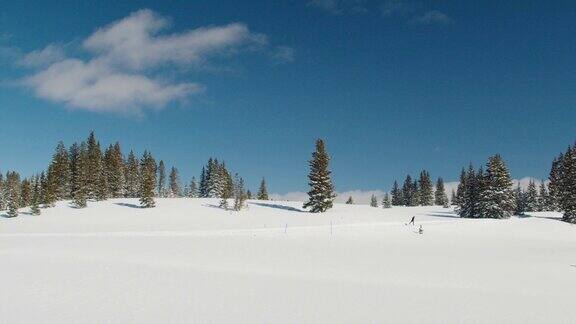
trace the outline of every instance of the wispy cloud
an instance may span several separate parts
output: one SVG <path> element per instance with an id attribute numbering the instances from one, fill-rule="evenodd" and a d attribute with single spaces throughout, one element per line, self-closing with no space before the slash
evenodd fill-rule
<path id="1" fill-rule="evenodd" d="M 438 24 L 445 25 L 453 23 L 453 19 L 444 13 L 440 11 L 436 10 L 431 10 L 421 15 L 414 17 L 410 22 L 414 24 L 425 25 Z"/>
<path id="2" fill-rule="evenodd" d="M 341 15 L 347 13 L 362 13 L 367 12 L 365 5 L 366 0 L 311 0 L 306 6 L 319 9 L 331 14 L 336 15 Z"/>
<path id="3" fill-rule="evenodd" d="M 271 56 L 274 62 L 275 63 L 279 64 L 280 63 L 284 63 L 293 62 L 295 57 L 295 52 L 293 48 L 288 46 L 277 46 L 272 53 Z"/>
<path id="4" fill-rule="evenodd" d="M 52 44 L 42 49 L 33 51 L 25 55 L 20 59 L 18 60 L 18 64 L 29 67 L 40 67 L 48 65 L 63 60 L 65 57 L 65 53 L 62 47 L 58 45 Z"/>
<path id="5" fill-rule="evenodd" d="M 99 29 L 82 41 L 79 50 L 84 51 L 88 56 L 76 57 L 67 56 L 63 47 L 52 44 L 43 49 L 33 51 L 23 56 L 18 60 L 18 64 L 34 69 L 32 73 L 22 79 L 20 84 L 32 90 L 37 97 L 63 103 L 72 108 L 100 112 L 111 112 L 140 114 L 143 109 L 159 109 L 174 101 L 184 100 L 204 91 L 205 87 L 201 84 L 189 81 L 181 74 L 175 73 L 181 78 L 174 78 L 174 72 L 188 72 L 208 66 L 215 60 L 228 58 L 243 53 L 263 50 L 274 53 L 278 58 L 288 62 L 294 58 L 288 47 L 269 49 L 266 35 L 250 31 L 248 27 L 240 22 L 226 25 L 202 27 L 177 33 L 169 33 L 170 20 L 148 9 L 143 9 Z"/>
<path id="6" fill-rule="evenodd" d="M 383 17 L 390 17 L 396 15 L 406 14 L 415 10 L 416 6 L 414 3 L 401 0 L 388 0 L 383 3 L 380 7 L 380 11 Z"/>

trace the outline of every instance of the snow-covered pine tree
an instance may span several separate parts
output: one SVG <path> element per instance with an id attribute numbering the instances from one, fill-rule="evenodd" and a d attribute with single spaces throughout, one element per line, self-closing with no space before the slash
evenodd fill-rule
<path id="1" fill-rule="evenodd" d="M 234 209 L 235 211 L 239 211 L 244 208 L 244 206 L 246 198 L 246 193 L 245 191 L 243 178 L 241 177 L 237 174 L 235 174 L 234 181 L 234 189 L 233 187 L 234 195 Z"/>
<path id="2" fill-rule="evenodd" d="M 171 171 L 169 176 L 170 188 L 170 196 L 173 197 L 181 197 L 182 195 L 181 187 L 179 178 L 178 169 L 172 166 Z"/>
<path id="3" fill-rule="evenodd" d="M 378 207 L 378 202 L 376 196 L 373 194 L 372 194 L 370 202 L 370 206 L 373 207 Z"/>
<path id="4" fill-rule="evenodd" d="M 70 198 L 70 165 L 68 151 L 65 146 L 63 142 L 60 141 L 57 146 L 53 155 L 51 163 L 52 177 L 55 200 L 59 200 L 66 199 Z"/>
<path id="5" fill-rule="evenodd" d="M 73 202 L 76 208 L 84 208 L 87 206 L 88 190 L 88 182 L 89 166 L 87 146 L 83 141 L 80 145 L 72 146 L 71 151 L 71 160 L 75 162 L 72 167 L 72 192 Z"/>
<path id="6" fill-rule="evenodd" d="M 87 179 L 87 187 L 88 197 L 94 199 L 103 200 L 105 194 L 102 189 L 102 188 L 106 183 L 101 179 L 104 175 L 103 169 L 102 154 L 101 148 L 99 143 L 96 139 L 94 132 L 91 132 L 86 142 L 87 144 L 87 159 L 88 171 L 86 179 Z"/>
<path id="7" fill-rule="evenodd" d="M 207 197 L 207 174 L 206 169 L 207 168 L 203 167 L 201 173 L 199 187 L 199 197 L 203 197 L 203 198 Z"/>
<path id="8" fill-rule="evenodd" d="M 157 170 L 158 175 L 157 176 L 158 181 L 157 188 L 158 197 L 164 197 L 166 192 L 166 174 L 165 165 L 163 160 L 160 160 Z"/>
<path id="9" fill-rule="evenodd" d="M 32 198 L 32 190 L 33 192 L 31 181 L 26 178 L 21 181 L 21 185 L 20 194 L 21 194 L 20 199 L 20 207 L 26 207 L 30 206 Z"/>
<path id="10" fill-rule="evenodd" d="M 154 200 L 155 192 L 154 192 L 157 186 L 156 175 L 156 163 L 154 159 L 149 151 L 145 151 L 143 155 L 141 160 L 140 171 L 141 175 L 140 176 L 141 180 L 140 189 L 140 203 L 143 208 L 150 208 L 155 207 L 155 202 Z"/>
<path id="11" fill-rule="evenodd" d="M 434 201 L 433 190 L 433 186 L 432 181 L 430 175 L 427 170 L 422 170 L 419 179 L 418 183 L 419 191 L 419 205 L 426 206 L 433 205 Z"/>
<path id="12" fill-rule="evenodd" d="M 530 180 L 527 188 L 526 195 L 526 211 L 529 212 L 533 212 L 538 210 L 538 195 L 535 183 L 533 180 Z"/>
<path id="13" fill-rule="evenodd" d="M 559 197 L 559 202 L 560 208 L 563 212 L 563 221 L 574 224 L 576 224 L 576 144 L 572 147 L 569 146 L 561 161 L 560 168 Z"/>
<path id="14" fill-rule="evenodd" d="M 444 182 L 443 180 L 440 176 L 437 180 L 436 184 L 435 199 L 435 205 L 444 206 L 448 204 L 448 199 L 445 191 Z"/>
<path id="15" fill-rule="evenodd" d="M 352 196 L 349 196 L 346 202 L 346 204 L 354 204 L 354 202 Z"/>
<path id="16" fill-rule="evenodd" d="M 43 187 L 43 203 L 45 208 L 54 207 L 55 203 L 58 199 L 57 194 L 57 189 L 58 184 L 57 173 L 54 164 L 51 164 L 48 168 L 47 174 L 45 180 Z"/>
<path id="17" fill-rule="evenodd" d="M 219 171 L 220 169 L 219 176 L 220 187 L 219 191 L 221 196 L 227 195 L 229 196 L 233 196 L 235 188 L 233 187 L 235 186 L 234 181 L 231 174 L 227 169 L 225 163 L 223 162 L 220 166 Z"/>
<path id="18" fill-rule="evenodd" d="M 452 205 L 456 205 L 461 207 L 463 204 L 463 200 L 466 195 L 466 190 L 467 186 L 466 181 L 468 177 L 468 174 L 464 167 L 463 167 L 461 171 L 459 183 L 457 187 L 455 199 L 452 199 Z"/>
<path id="19" fill-rule="evenodd" d="M 246 190 L 246 199 L 249 200 L 253 199 L 253 195 L 251 191 L 252 190 Z"/>
<path id="20" fill-rule="evenodd" d="M 385 193 L 382 202 L 382 207 L 385 208 L 391 208 L 392 206 L 392 202 L 389 194 L 387 193 Z"/>
<path id="21" fill-rule="evenodd" d="M 198 186 L 196 180 L 197 179 L 193 176 L 190 183 L 188 193 L 188 197 L 193 198 L 197 198 L 199 194 L 198 191 Z"/>
<path id="22" fill-rule="evenodd" d="M 460 217 L 467 218 L 475 218 L 480 217 L 478 214 L 479 192 L 480 185 L 478 182 L 478 177 L 476 173 L 472 164 L 470 164 L 468 169 L 465 173 L 464 177 L 461 179 L 460 184 L 465 184 L 460 191 L 464 195 L 458 199 L 458 208 L 457 210 Z"/>
<path id="23" fill-rule="evenodd" d="M 316 140 L 316 149 L 314 153 L 312 153 L 312 159 L 309 161 L 310 171 L 308 176 L 309 180 L 310 191 L 308 193 L 310 200 L 303 205 L 304 208 L 310 208 L 310 211 L 314 213 L 319 212 L 324 212 L 332 207 L 335 196 L 334 189 L 331 179 L 331 172 L 329 169 L 329 162 L 330 158 L 326 150 L 324 141 L 321 139 Z"/>
<path id="24" fill-rule="evenodd" d="M 549 182 L 548 186 L 550 199 L 550 204 L 551 210 L 560 210 L 561 190 L 561 167 L 564 157 L 565 156 L 561 153 L 558 157 L 553 160 L 552 165 L 549 176 Z"/>
<path id="25" fill-rule="evenodd" d="M 260 183 L 260 186 L 257 195 L 257 199 L 260 200 L 269 200 L 268 192 L 266 182 L 264 177 L 263 177 Z"/>
<path id="26" fill-rule="evenodd" d="M 33 190 L 32 188 L 31 209 L 31 214 L 36 216 L 41 214 L 40 206 L 41 192 L 40 183 L 40 179 L 38 175 L 37 174 L 34 178 L 32 185 Z"/>
<path id="27" fill-rule="evenodd" d="M 106 151 L 104 155 L 104 164 L 105 174 L 107 178 L 108 190 L 110 196 L 116 198 L 124 196 L 125 188 L 125 180 L 124 159 L 123 155 L 121 151 L 120 145 L 117 141 L 114 146 L 110 145 Z"/>
<path id="28" fill-rule="evenodd" d="M 412 185 L 412 198 L 410 203 L 409 206 L 416 206 L 420 205 L 420 200 L 421 202 L 420 195 L 420 191 L 421 193 L 418 183 L 419 182 L 415 179 Z"/>
<path id="29" fill-rule="evenodd" d="M 451 191 L 450 205 L 455 206 L 457 205 L 457 201 L 458 201 L 455 190 L 453 188 Z"/>
<path id="30" fill-rule="evenodd" d="M 402 194 L 403 200 L 402 205 L 408 206 L 412 206 L 413 205 L 413 201 L 415 201 L 414 196 L 415 193 L 411 176 L 408 174 L 405 179 L 402 189 Z"/>
<path id="31" fill-rule="evenodd" d="M 206 197 L 211 198 L 218 198 L 218 197 L 222 198 L 222 190 L 221 192 L 223 182 L 220 176 L 221 174 L 220 169 L 220 165 L 217 159 L 210 158 L 206 170 Z"/>
<path id="32" fill-rule="evenodd" d="M 215 178 L 213 176 L 214 182 L 214 188 L 216 189 L 211 190 L 214 192 L 213 195 L 220 195 L 221 200 L 220 201 L 220 208 L 227 209 L 228 209 L 228 199 L 232 198 L 236 198 L 234 196 L 235 192 L 229 190 L 225 190 L 221 186 L 225 183 L 223 178 L 224 174 L 220 171 L 216 174 Z M 215 160 L 215 164 L 219 167 L 221 165 L 219 165 L 217 160 Z M 222 191 L 221 194 L 217 192 Z"/>
<path id="33" fill-rule="evenodd" d="M 18 173 L 13 171 L 7 173 L 6 177 L 7 195 L 7 217 L 14 217 L 18 216 L 18 209 L 20 206 L 20 177 Z"/>
<path id="34" fill-rule="evenodd" d="M 496 219 L 508 218 L 512 215 L 515 209 L 515 201 L 511 178 L 507 167 L 500 155 L 495 155 L 490 157 L 488 162 L 483 189 L 480 194 L 480 207 L 483 217 L 488 218 L 498 218 Z"/>
<path id="35" fill-rule="evenodd" d="M 402 192 L 399 187 L 398 183 L 395 179 L 391 192 L 392 198 L 392 205 L 395 206 L 400 206 L 404 204 L 404 199 L 402 193 Z"/>
<path id="36" fill-rule="evenodd" d="M 135 155 L 133 151 L 130 151 L 127 160 L 125 164 L 125 193 L 126 197 L 130 197 L 133 198 L 138 197 L 139 193 L 140 184 L 139 171 L 139 165 L 138 160 Z"/>
<path id="37" fill-rule="evenodd" d="M 2 172 L 0 170 L 0 210 L 4 210 L 6 207 L 5 190 L 5 186 Z"/>
<path id="38" fill-rule="evenodd" d="M 550 211 L 550 198 L 544 180 L 541 180 L 539 188 L 538 201 L 538 211 Z"/>
<path id="39" fill-rule="evenodd" d="M 527 203 L 526 194 L 521 188 L 519 184 L 514 192 L 515 202 L 515 208 L 514 215 L 516 215 L 520 216 L 525 214 L 526 210 Z"/>

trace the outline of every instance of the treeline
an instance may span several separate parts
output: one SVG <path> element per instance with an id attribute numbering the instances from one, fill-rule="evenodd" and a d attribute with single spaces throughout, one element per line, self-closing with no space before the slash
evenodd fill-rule
<path id="1" fill-rule="evenodd" d="M 58 143 L 49 165 L 45 171 L 31 177 L 22 179 L 16 171 L 8 171 L 5 178 L 0 172 L 0 210 L 8 210 L 8 217 L 18 216 L 18 208 L 31 207 L 32 214 L 40 215 L 40 207 L 45 208 L 53 207 L 58 200 L 71 200 L 75 208 L 85 208 L 88 200 L 102 201 L 111 198 L 140 198 L 140 205 L 146 208 L 155 207 L 155 197 L 204 197 L 228 199 L 235 198 L 234 210 L 242 209 L 244 200 L 253 198 L 251 192 L 245 189 L 243 180 L 237 173 L 233 176 L 224 163 L 212 158 L 209 159 L 207 165 L 203 167 L 199 184 L 194 177 L 183 189 L 180 181 L 178 169 L 172 166 L 167 179 L 165 163 L 161 161 L 157 164 L 151 152 L 145 151 L 139 159 L 132 150 L 127 157 L 123 154 L 119 143 L 111 144 L 103 151 L 99 142 L 92 131 L 85 142 L 75 143 L 67 148 L 62 142 Z M 266 200 L 268 196 L 265 180 L 263 178 L 256 198 Z"/>
<path id="2" fill-rule="evenodd" d="M 422 170 L 419 175 L 419 178 L 413 180 L 412 176 L 408 174 L 403 183 L 402 187 L 399 186 L 398 181 L 394 181 L 391 192 L 391 199 L 390 204 L 393 206 L 427 206 L 438 205 L 448 207 L 449 205 L 449 201 L 445 191 L 444 182 L 441 177 L 438 178 L 434 187 L 431 177 L 428 171 Z M 384 198 L 387 199 L 387 193 Z"/>
<path id="3" fill-rule="evenodd" d="M 554 159 L 552 165 L 549 177 L 549 188 L 550 200 L 553 207 L 554 208 L 563 212 L 563 220 L 576 225 L 576 144 L 573 146 L 569 146 L 566 151 Z"/>

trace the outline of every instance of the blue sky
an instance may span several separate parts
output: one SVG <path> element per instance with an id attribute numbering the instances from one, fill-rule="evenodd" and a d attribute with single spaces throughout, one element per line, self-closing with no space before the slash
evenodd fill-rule
<path id="1" fill-rule="evenodd" d="M 155 156 L 180 169 L 184 181 L 197 174 L 209 156 L 219 157 L 245 177 L 249 186 L 255 189 L 261 176 L 267 177 L 271 192 L 306 191 L 307 163 L 316 137 L 325 138 L 332 157 L 335 185 L 339 191 L 389 189 L 393 180 L 426 167 L 434 177 L 442 176 L 448 181 L 455 181 L 462 165 L 483 163 L 491 153 L 500 153 L 508 161 L 513 177 L 546 177 L 552 157 L 576 139 L 576 4 L 566 1 L 377 1 L 363 0 L 269 1 L 102 1 L 71 2 L 65 1 L 5 2 L 0 12 L 0 148 L 0 170 L 17 169 L 26 175 L 44 168 L 58 140 L 68 143 L 84 139 L 92 129 L 104 144 L 120 139 L 124 149 L 151 150 Z"/>

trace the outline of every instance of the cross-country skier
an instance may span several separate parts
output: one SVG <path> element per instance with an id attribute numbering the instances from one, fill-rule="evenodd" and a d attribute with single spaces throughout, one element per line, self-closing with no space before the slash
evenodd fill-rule
<path id="1" fill-rule="evenodd" d="M 418 231 L 419 234 L 423 234 L 423 229 L 421 224 Z"/>

